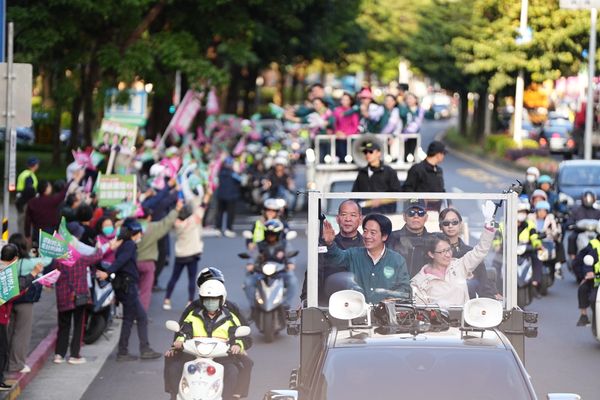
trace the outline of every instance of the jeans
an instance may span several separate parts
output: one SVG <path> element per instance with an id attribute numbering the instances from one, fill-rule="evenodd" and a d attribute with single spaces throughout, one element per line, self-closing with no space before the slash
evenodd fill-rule
<path id="1" fill-rule="evenodd" d="M 195 298 L 197 268 L 199 257 L 193 261 L 182 263 L 176 260 L 174 268 L 170 279 L 167 287 L 166 298 L 170 299 L 175 286 L 184 268 L 187 268 L 188 280 L 188 301 L 192 302 Z"/>
<path id="2" fill-rule="evenodd" d="M 217 203 L 217 216 L 215 224 L 215 228 L 218 230 L 222 230 L 223 221 L 223 217 L 226 213 L 226 229 L 231 230 L 233 226 L 235 215 L 237 200 L 223 200 L 219 199 Z"/>
<path id="3" fill-rule="evenodd" d="M 299 285 L 298 281 L 293 271 L 287 271 L 283 273 L 284 286 L 286 287 L 283 303 L 284 307 L 290 308 L 298 295 Z M 263 275 L 259 273 L 248 273 L 244 283 L 244 291 L 251 307 L 254 307 L 255 303 L 255 296 L 256 288 Z"/>
<path id="4" fill-rule="evenodd" d="M 127 293 L 117 293 L 117 297 L 123 306 L 123 321 L 118 346 L 118 355 L 124 355 L 128 354 L 128 345 L 132 327 L 135 319 L 137 322 L 137 328 L 140 350 L 142 352 L 150 349 L 148 337 L 148 321 L 146 312 L 141 304 L 138 292 L 137 285 L 130 283 Z"/>

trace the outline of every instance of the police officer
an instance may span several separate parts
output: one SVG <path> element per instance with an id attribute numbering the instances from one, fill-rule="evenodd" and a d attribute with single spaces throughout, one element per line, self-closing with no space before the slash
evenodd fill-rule
<path id="1" fill-rule="evenodd" d="M 532 270 L 533 274 L 532 279 L 532 285 L 534 289 L 534 293 L 535 297 L 541 297 L 538 288 L 538 286 L 542 278 L 542 264 L 537 255 L 537 250 L 542 248 L 542 243 L 536 230 L 536 226 L 534 222 L 527 218 L 530 211 L 530 205 L 528 200 L 519 202 L 517 209 L 517 234 L 518 243 L 523 244 L 529 244 L 534 249 L 529 253 L 532 263 Z"/>
<path id="2" fill-rule="evenodd" d="M 396 171 L 389 166 L 383 164 L 381 157 L 381 147 L 377 141 L 366 141 L 361 145 L 361 150 L 368 164 L 368 165 L 360 169 L 352 188 L 352 192 L 401 192 L 401 185 L 398 179 Z M 396 202 L 385 204 L 380 200 L 375 199 L 369 200 L 363 209 L 365 215 L 373 212 L 384 213 L 393 213 L 396 209 Z"/>
<path id="3" fill-rule="evenodd" d="M 600 284 L 600 220 L 597 228 L 598 236 L 590 241 L 586 247 L 579 252 L 573 262 L 573 268 L 580 283 L 578 287 L 578 303 L 580 312 L 580 316 L 576 326 L 584 326 L 589 325 L 590 321 L 587 315 L 587 310 L 590 306 L 594 307 L 595 300 L 597 289 Z M 583 260 L 586 255 L 591 255 L 594 259 L 594 264 L 591 266 L 586 265 Z"/>
<path id="4" fill-rule="evenodd" d="M 402 190 L 405 192 L 446 192 L 442 168 L 440 166 L 445 157 L 446 151 L 445 145 L 439 141 L 432 141 L 428 147 L 426 159 L 417 164 L 413 165 L 408 171 L 406 180 L 403 185 Z M 427 209 L 439 210 L 441 206 L 441 201 L 437 200 L 427 201 Z"/>
<path id="5" fill-rule="evenodd" d="M 181 352 L 185 340 L 194 337 L 211 337 L 225 339 L 230 345 L 230 356 L 213 359 L 224 366 L 223 400 L 228 400 L 246 397 L 248 391 L 253 363 L 248 357 L 244 356 L 245 350 L 252 346 L 249 338 L 235 338 L 234 333 L 237 327 L 246 325 L 240 314 L 236 312 L 237 308 L 227 301 L 227 292 L 223 282 L 224 278 L 221 272 L 215 268 L 205 268 L 200 274 L 197 283 L 200 283 L 199 290 L 199 300 L 192 303 L 183 313 L 180 322 L 181 329 L 175 336 L 172 349 L 166 353 L 165 368 L 165 391 L 171 393 L 172 398 L 176 398 L 183 365 L 195 357 Z"/>
<path id="6" fill-rule="evenodd" d="M 290 249 L 283 237 L 284 231 L 284 225 L 278 218 L 265 222 L 265 240 L 258 243 L 257 248 L 258 254 L 256 258 L 255 263 L 246 265 L 248 273 L 244 283 L 244 290 L 250 306 L 254 309 L 256 287 L 262 275 L 254 273 L 255 265 L 270 261 L 286 263 L 287 270 L 283 276 L 286 289 L 283 305 L 286 308 L 290 308 L 298 293 L 298 281 L 294 273 L 295 265 L 292 260 L 287 258 Z"/>
<path id="7" fill-rule="evenodd" d="M 263 202 L 263 212 L 261 217 L 255 221 L 251 229 L 252 235 L 252 239 L 247 239 L 247 246 L 248 250 L 254 250 L 257 244 L 265 239 L 265 223 L 270 220 L 280 218 L 282 211 L 286 204 L 285 199 L 269 198 Z M 284 232 L 288 229 L 284 221 Z"/>
<path id="8" fill-rule="evenodd" d="M 39 160 L 35 157 L 29 157 L 26 164 L 27 168 L 18 175 L 16 188 L 17 196 L 15 204 L 18 214 L 18 229 L 20 230 L 24 229 L 24 224 L 25 208 L 29 200 L 33 198 L 37 194 L 38 181 L 36 173 L 39 167 Z"/>
<path id="9" fill-rule="evenodd" d="M 124 221 L 118 238 L 122 243 L 115 255 L 115 261 L 107 268 L 106 272 L 98 270 L 95 275 L 100 279 L 105 281 L 112 272 L 116 275 L 112 282 L 116 297 L 123 306 L 123 320 L 118 347 L 117 361 L 128 361 L 137 360 L 136 356 L 129 354 L 128 349 L 129 338 L 134 321 L 137 321 L 137 327 L 141 359 L 153 359 L 161 357 L 161 353 L 156 352 L 149 346 L 147 325 L 148 321 L 146 312 L 140 300 L 138 289 L 139 275 L 137 264 L 137 244 L 141 241 L 143 233 L 141 224 L 136 220 L 131 218 Z"/>

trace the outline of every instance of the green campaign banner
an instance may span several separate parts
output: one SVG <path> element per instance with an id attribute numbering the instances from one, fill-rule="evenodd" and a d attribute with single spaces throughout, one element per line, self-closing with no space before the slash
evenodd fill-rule
<path id="1" fill-rule="evenodd" d="M 66 241 L 53 236 L 41 230 L 40 229 L 39 238 L 39 252 L 43 257 L 54 258 L 62 258 L 67 254 L 68 250 L 68 245 Z"/>
<path id="2" fill-rule="evenodd" d="M 73 238 L 69 231 L 68 230 L 66 224 L 66 220 L 64 216 L 63 216 L 60 223 L 58 233 L 64 240 L 67 244 L 72 242 Z"/>
<path id="3" fill-rule="evenodd" d="M 123 203 L 130 203 L 134 204 L 136 200 L 136 194 L 137 184 L 135 175 L 102 175 L 98 177 L 96 189 L 96 193 L 98 200 L 98 205 L 101 207 L 113 207 Z"/>
<path id="4" fill-rule="evenodd" d="M 19 287 L 18 278 L 19 271 L 18 270 L 18 262 L 14 262 L 0 270 L 0 305 L 5 303 L 14 297 L 18 295 L 20 291 Z"/>

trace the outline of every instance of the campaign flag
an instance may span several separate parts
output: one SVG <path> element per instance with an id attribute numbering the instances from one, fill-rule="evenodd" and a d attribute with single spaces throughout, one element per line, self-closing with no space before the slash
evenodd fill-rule
<path id="1" fill-rule="evenodd" d="M 190 126 L 191 126 L 194 119 L 201 107 L 201 94 L 193 90 L 188 90 L 183 99 L 177 108 L 170 125 L 175 132 L 180 135 L 185 134 Z"/>
<path id="2" fill-rule="evenodd" d="M 19 294 L 20 290 L 18 280 L 18 276 L 19 272 L 18 269 L 17 262 L 14 262 L 3 268 L 0 272 L 0 305 L 4 304 L 11 299 Z"/>
<path id="3" fill-rule="evenodd" d="M 90 160 L 93 166 L 96 167 L 105 159 L 105 156 L 101 153 L 93 149 L 90 155 Z"/>
<path id="4" fill-rule="evenodd" d="M 65 257 L 68 251 L 68 243 L 64 240 L 53 236 L 47 233 L 40 229 L 39 234 L 39 252 L 43 257 L 54 258 L 61 258 Z"/>
<path id="5" fill-rule="evenodd" d="M 66 220 L 64 216 L 63 216 L 60 223 L 58 233 L 63 240 L 69 244 L 73 242 L 74 238 L 68 230 L 66 224 Z"/>
<path id="6" fill-rule="evenodd" d="M 136 192 L 137 188 L 136 183 L 136 175 L 103 175 L 98 177 L 97 182 L 97 191 L 98 205 L 101 207 L 113 207 L 125 202 L 132 203 L 137 199 Z"/>
<path id="7" fill-rule="evenodd" d="M 61 274 L 61 270 L 55 269 L 50 272 L 34 280 L 33 283 L 38 283 L 44 286 L 49 287 L 56 283 L 59 278 Z"/>
<path id="8" fill-rule="evenodd" d="M 206 107 L 206 113 L 209 115 L 215 115 L 219 113 L 219 102 L 217 97 L 215 88 L 213 87 L 210 91 L 208 95 Z"/>

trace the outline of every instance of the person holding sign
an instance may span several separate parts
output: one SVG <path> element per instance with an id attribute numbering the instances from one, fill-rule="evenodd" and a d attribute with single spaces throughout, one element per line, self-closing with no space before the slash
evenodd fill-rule
<path id="1" fill-rule="evenodd" d="M 13 244 L 9 243 L 0 250 L 0 301 L 3 303 L 0 307 L 0 391 L 7 391 L 12 387 L 4 382 L 4 372 L 6 368 L 8 360 L 9 348 L 7 326 L 8 325 L 13 304 L 12 299 L 31 285 L 35 276 L 41 272 L 42 268 L 42 264 L 37 264 L 30 273 L 24 276 L 19 276 L 17 262 L 19 255 L 19 249 Z"/>

